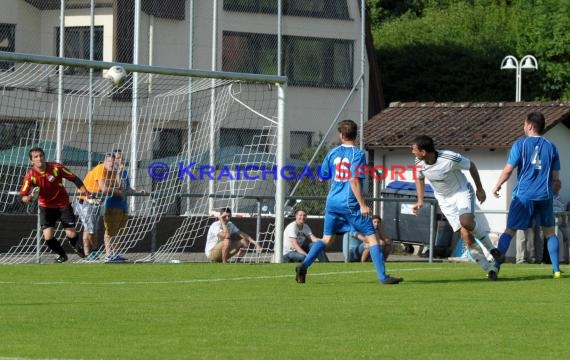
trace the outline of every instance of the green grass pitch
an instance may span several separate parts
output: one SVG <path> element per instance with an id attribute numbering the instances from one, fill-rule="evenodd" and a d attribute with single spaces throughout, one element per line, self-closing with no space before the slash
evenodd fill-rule
<path id="1" fill-rule="evenodd" d="M 550 265 L 504 265 L 498 282 L 489 282 L 477 265 L 469 264 L 388 262 L 389 273 L 405 277 L 404 283 L 394 286 L 377 285 L 372 264 L 316 263 L 309 271 L 306 284 L 296 284 L 294 278 L 294 264 L 230 265 L 199 263 L 167 264 L 90 264 L 12 265 L 0 266 L 0 359 L 369 359 L 570 359 L 569 333 L 570 329 L 570 277 L 569 266 L 563 266 L 563 278 L 553 280 Z"/>

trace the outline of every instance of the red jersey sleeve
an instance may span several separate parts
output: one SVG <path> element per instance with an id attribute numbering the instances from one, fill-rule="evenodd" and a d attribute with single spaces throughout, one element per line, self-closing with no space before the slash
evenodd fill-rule
<path id="1" fill-rule="evenodd" d="M 26 174 L 24 178 L 23 183 L 21 187 L 19 192 L 21 196 L 25 196 L 30 195 L 32 189 L 34 185 L 33 179 L 33 175 L 31 170 L 29 170 Z"/>
<path id="2" fill-rule="evenodd" d="M 70 170 L 61 164 L 57 163 L 53 163 L 54 167 L 56 167 L 61 174 L 61 176 L 71 182 L 73 182 L 76 180 L 77 176 Z"/>

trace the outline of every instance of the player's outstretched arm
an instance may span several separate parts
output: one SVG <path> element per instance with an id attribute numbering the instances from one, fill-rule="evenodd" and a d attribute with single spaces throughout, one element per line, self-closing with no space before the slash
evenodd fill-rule
<path id="1" fill-rule="evenodd" d="M 28 203 L 36 200 L 39 196 L 40 191 L 40 187 L 38 186 L 32 186 L 32 182 L 30 178 L 31 176 L 29 172 L 25 177 L 22 185 L 19 191 L 19 193 L 21 197 L 21 201 L 25 203 Z"/>
<path id="2" fill-rule="evenodd" d="M 413 205 L 412 209 L 415 215 L 423 206 L 423 204 L 425 192 L 425 181 L 424 179 L 416 178 L 415 182 L 416 186 L 417 202 Z"/>
<path id="3" fill-rule="evenodd" d="M 32 187 L 31 190 L 26 191 L 24 190 L 20 192 L 21 196 L 21 201 L 25 203 L 28 203 L 33 201 L 36 200 L 39 195 L 40 189 L 40 188 L 36 186 L 37 187 Z"/>
<path id="4" fill-rule="evenodd" d="M 483 188 L 478 170 L 474 162 L 472 161 L 471 160 L 469 170 L 470 174 L 474 181 L 476 188 L 476 196 L 480 203 L 482 204 L 486 199 L 486 194 Z"/>
<path id="5" fill-rule="evenodd" d="M 84 197 L 88 198 L 90 195 L 90 193 L 85 186 L 82 180 L 78 177 L 74 175 L 75 177 L 73 180 L 73 182 L 80 191 Z"/>
<path id="6" fill-rule="evenodd" d="M 498 179 L 496 184 L 492 190 L 493 195 L 497 198 L 499 198 L 500 197 L 499 192 L 501 190 L 501 186 L 509 179 L 514 169 L 513 165 L 507 164 L 504 168 Z"/>
<path id="7" fill-rule="evenodd" d="M 370 209 L 366 203 L 363 194 L 362 196 L 361 186 L 359 178 L 355 177 L 353 177 L 349 180 L 349 184 L 354 195 L 358 202 L 360 206 L 360 211 L 363 216 L 367 216 L 371 214 L 371 210 Z"/>

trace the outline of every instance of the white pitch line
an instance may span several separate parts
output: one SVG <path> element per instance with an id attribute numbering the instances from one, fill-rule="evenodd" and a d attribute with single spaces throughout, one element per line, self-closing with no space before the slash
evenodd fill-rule
<path id="1" fill-rule="evenodd" d="M 149 285 L 156 284 L 160 285 L 165 284 L 184 284 L 232 281 L 261 280 L 268 279 L 289 278 L 294 277 L 294 274 L 281 274 L 283 275 L 249 276 L 226 278 L 191 279 L 185 280 L 157 281 L 122 281 L 100 282 L 81 282 L 61 281 L 47 282 L 49 281 L 28 282 L 6 281 L 0 281 L 0 285 L 76 285 L 86 285 L 90 286 L 97 285 Z M 350 271 L 328 272 L 311 273 L 310 277 L 317 276 L 344 275 L 348 274 L 367 273 L 375 272 L 374 268 L 369 270 L 356 270 Z M 443 268 L 412 268 L 408 269 L 398 269 L 398 271 L 422 271 L 440 270 Z"/>
<path id="2" fill-rule="evenodd" d="M 0 281 L 0 285 L 45 285 L 49 286 L 56 285 L 85 285 L 89 286 L 106 285 L 114 286 L 118 285 L 122 286 L 127 285 L 153 285 L 176 284 L 211 283 L 235 281 L 260 280 L 270 279 L 289 278 L 294 277 L 294 274 L 281 274 L 283 275 L 251 276 L 247 276 L 227 278 L 188 279 L 188 280 L 154 281 L 122 281 L 100 282 L 81 282 L 61 281 L 47 282 L 49 281 L 28 282 L 6 281 Z M 362 273 L 370 273 L 375 272 L 374 268 L 369 270 L 356 270 L 350 271 L 328 272 L 310 273 L 310 277 L 319 276 L 344 275 Z M 442 270 L 445 268 L 439 267 L 433 267 L 431 268 L 416 268 L 400 269 L 394 270 L 398 272 L 429 271 Z M 524 270 L 544 270 L 544 267 L 527 268 Z M 460 269 L 453 269 L 454 272 Z"/>
<path id="3" fill-rule="evenodd" d="M 78 359 L 60 358 L 36 358 L 18 357 L 0 357 L 0 360 L 81 360 L 83 359 Z"/>

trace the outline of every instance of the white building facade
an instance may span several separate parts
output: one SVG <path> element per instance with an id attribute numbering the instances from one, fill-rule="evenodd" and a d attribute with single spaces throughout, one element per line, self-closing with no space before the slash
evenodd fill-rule
<path id="1" fill-rule="evenodd" d="M 368 90 L 361 99 L 360 91 L 350 92 L 362 75 L 368 79 L 368 60 L 361 61 L 362 30 L 360 1 L 347 0 L 285 0 L 281 1 L 253 0 L 218 0 L 214 1 L 170 0 L 161 1 L 149 0 L 69 0 L 64 2 L 66 8 L 62 11 L 60 1 L 46 0 L 12 0 L 0 2 L 0 50 L 47 55 L 59 55 L 59 30 L 62 20 L 65 27 L 64 57 L 70 57 L 118 62 L 209 70 L 283 75 L 288 77 L 288 96 L 285 110 L 289 135 L 289 153 L 295 158 L 302 150 L 317 144 L 335 119 L 350 118 L 356 120 L 368 118 Z M 93 55 L 89 47 L 91 22 L 93 25 Z M 282 17 L 277 17 L 277 5 L 282 2 Z M 355 89 L 367 89 L 367 80 Z M 7 68 L 11 65 L 3 61 L 2 68 Z M 138 13 L 135 8 L 139 3 L 142 9 Z M 331 140 L 337 139 L 333 132 Z"/>
<path id="2" fill-rule="evenodd" d="M 506 163 L 512 143 L 523 134 L 523 123 L 528 113 L 535 111 L 543 112 L 546 119 L 546 130 L 543 136 L 555 144 L 559 152 L 561 163 L 560 177 L 562 181 L 561 195 L 563 199 L 570 199 L 570 169 L 567 165 L 566 155 L 570 150 L 570 104 L 554 102 L 531 102 L 527 103 L 395 103 L 367 122 L 366 135 L 367 148 L 373 153 L 369 161 L 373 166 L 382 166 L 386 168 L 385 178 L 375 183 L 376 194 L 380 195 L 393 180 L 414 182 L 415 178 L 412 169 L 415 164 L 415 159 L 411 151 L 411 144 L 417 135 L 427 135 L 433 138 L 437 149 L 446 149 L 460 153 L 476 164 L 487 198 L 483 204 L 476 203 L 476 212 L 479 219 L 488 224 L 491 231 L 499 236 L 506 228 L 506 219 L 517 177 L 516 170 L 501 189 L 499 198 L 494 197 L 491 191 L 495 185 Z M 514 257 L 515 241 L 513 241 L 508 255 Z M 468 171 L 463 172 L 474 188 L 474 183 Z M 394 173 L 393 169 L 397 170 L 401 175 Z"/>

